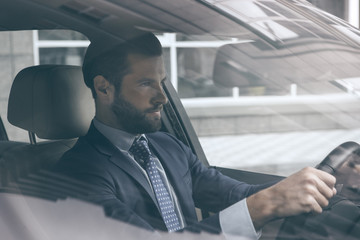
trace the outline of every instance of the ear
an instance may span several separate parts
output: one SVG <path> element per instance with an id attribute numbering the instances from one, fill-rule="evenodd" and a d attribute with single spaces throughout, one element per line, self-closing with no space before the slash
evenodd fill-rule
<path id="1" fill-rule="evenodd" d="M 114 88 L 113 85 L 109 83 L 109 81 L 101 75 L 97 75 L 94 79 L 94 87 L 96 94 L 97 98 L 99 98 L 99 100 L 107 102 L 112 102 L 113 95 L 114 91 L 113 92 Z"/>

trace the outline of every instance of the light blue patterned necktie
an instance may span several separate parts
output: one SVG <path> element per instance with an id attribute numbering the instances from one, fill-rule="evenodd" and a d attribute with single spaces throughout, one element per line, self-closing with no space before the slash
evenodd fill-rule
<path id="1" fill-rule="evenodd" d="M 174 205 L 160 175 L 156 166 L 156 164 L 148 146 L 147 140 L 142 137 L 134 142 L 130 149 L 130 151 L 134 156 L 135 159 L 140 162 L 144 161 L 143 165 L 148 175 L 157 199 L 161 212 L 162 217 L 169 232 L 177 231 L 181 229 L 178 217 L 176 216 Z"/>

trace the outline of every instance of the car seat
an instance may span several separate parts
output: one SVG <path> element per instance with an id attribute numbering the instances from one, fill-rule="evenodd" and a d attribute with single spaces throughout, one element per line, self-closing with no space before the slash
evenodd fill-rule
<path id="1" fill-rule="evenodd" d="M 1 191 L 21 193 L 54 200 L 80 194 L 83 189 L 81 183 L 74 184 L 74 180 L 59 176 L 49 170 L 60 158 L 64 152 L 68 150 L 75 144 L 77 137 L 85 135 L 95 112 L 94 102 L 91 95 L 91 91 L 84 85 L 81 67 L 61 65 L 40 65 L 26 68 L 19 72 L 13 82 L 9 98 L 8 109 L 8 121 L 12 124 L 29 132 L 30 143 L 22 144 L 9 148 L 1 154 L 0 164 L 1 182 Z M 42 139 L 37 144 L 36 137 Z"/>

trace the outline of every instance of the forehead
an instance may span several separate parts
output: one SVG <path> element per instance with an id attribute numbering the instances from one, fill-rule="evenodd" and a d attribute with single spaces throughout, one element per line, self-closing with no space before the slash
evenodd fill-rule
<path id="1" fill-rule="evenodd" d="M 163 75 L 165 74 L 165 70 L 163 58 L 162 56 L 147 56 L 139 54 L 129 54 L 127 58 L 127 59 L 129 66 L 129 73 L 132 74 L 136 74 L 140 75 L 147 74 L 156 74 Z"/>

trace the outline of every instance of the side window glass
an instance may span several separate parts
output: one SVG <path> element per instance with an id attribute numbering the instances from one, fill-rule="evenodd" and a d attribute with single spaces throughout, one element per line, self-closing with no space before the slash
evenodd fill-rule
<path id="1" fill-rule="evenodd" d="M 6 130 L 3 123 L 1 116 L 0 117 L 0 141 L 5 141 L 9 140 L 7 134 Z"/>

